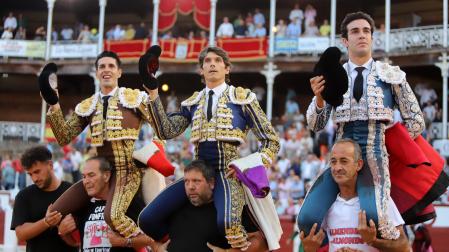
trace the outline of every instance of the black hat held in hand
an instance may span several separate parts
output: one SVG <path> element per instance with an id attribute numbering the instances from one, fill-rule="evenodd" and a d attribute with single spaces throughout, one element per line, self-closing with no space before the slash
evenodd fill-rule
<path id="1" fill-rule="evenodd" d="M 139 75 L 141 76 L 143 83 L 148 89 L 153 90 L 158 88 L 158 82 L 154 75 L 156 75 L 155 74 L 159 67 L 159 57 L 161 54 L 161 50 L 160 46 L 156 45 L 154 45 L 149 48 L 145 54 L 140 57 L 139 62 Z"/>
<path id="2" fill-rule="evenodd" d="M 48 63 L 43 69 L 41 73 L 38 78 L 39 87 L 41 94 L 43 98 L 46 102 L 47 103 L 51 105 L 55 105 L 58 101 L 58 97 L 56 92 L 55 89 L 57 89 L 57 78 L 56 74 L 57 70 L 57 67 L 55 63 Z"/>
<path id="3" fill-rule="evenodd" d="M 325 86 L 322 95 L 323 99 L 328 103 L 334 107 L 340 106 L 343 102 L 343 95 L 347 92 L 348 86 L 348 77 L 346 71 L 340 63 L 340 59 L 342 54 L 340 50 L 336 47 L 330 47 L 324 51 L 314 69 L 315 76 L 323 75 L 325 80 Z"/>

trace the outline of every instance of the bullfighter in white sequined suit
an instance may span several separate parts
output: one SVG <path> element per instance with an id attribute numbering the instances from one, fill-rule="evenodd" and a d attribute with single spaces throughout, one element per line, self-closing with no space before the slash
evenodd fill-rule
<path id="1" fill-rule="evenodd" d="M 374 23 L 370 16 L 361 12 L 348 14 L 341 25 L 343 43 L 348 49 L 349 61 L 343 65 L 348 75 L 348 90 L 343 96 L 343 103 L 336 107 L 326 104 L 321 95 L 325 82 L 321 76 L 316 76 L 310 80 L 312 89 L 315 95 L 307 111 L 307 117 L 308 127 L 315 132 L 322 130 L 331 116 L 338 127 L 336 139 L 345 138 L 350 138 L 358 142 L 362 148 L 363 158 L 366 164 L 358 176 L 357 189 L 362 209 L 366 210 L 367 219 L 373 219 L 377 225 L 380 236 L 386 239 L 398 239 L 399 233 L 389 220 L 387 214 L 387 203 L 390 196 L 390 185 L 388 154 L 385 145 L 385 129 L 393 124 L 393 112 L 395 108 L 399 109 L 404 123 L 411 138 L 415 138 L 420 135 L 425 126 L 423 116 L 417 100 L 406 79 L 406 74 L 397 67 L 378 61 L 374 61 L 371 56 L 372 33 L 374 28 Z M 298 218 L 299 227 L 308 232 L 313 223 L 321 223 L 325 214 L 337 196 L 318 189 L 333 179 L 328 168 L 315 182 L 307 196 Z M 329 187 L 329 190 L 339 191 Z"/>

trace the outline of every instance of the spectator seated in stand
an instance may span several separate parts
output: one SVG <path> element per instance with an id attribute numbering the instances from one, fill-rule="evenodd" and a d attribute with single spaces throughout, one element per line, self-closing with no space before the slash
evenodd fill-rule
<path id="1" fill-rule="evenodd" d="M 133 25 L 131 24 L 130 23 L 125 31 L 124 36 L 124 40 L 133 40 L 135 36 L 136 32 L 136 30 L 135 30 Z"/>
<path id="2" fill-rule="evenodd" d="M 112 39 L 115 40 L 123 40 L 125 32 L 121 27 L 120 23 L 119 25 L 118 23 L 113 30 L 112 35 Z"/>
<path id="3" fill-rule="evenodd" d="M 35 34 L 34 40 L 45 40 L 46 35 L 46 31 L 44 27 L 45 26 L 40 26 L 36 29 Z"/>
<path id="4" fill-rule="evenodd" d="M 286 35 L 287 26 L 285 25 L 285 21 L 283 19 L 279 19 L 277 26 L 276 24 L 275 37 L 278 38 L 284 38 Z"/>
<path id="5" fill-rule="evenodd" d="M 61 31 L 60 33 L 62 40 L 67 41 L 73 40 L 73 35 L 74 33 L 73 29 L 67 26 L 64 26 L 64 27 Z"/>
<path id="6" fill-rule="evenodd" d="M 303 35 L 305 37 L 316 37 L 320 35 L 318 28 L 315 23 L 315 21 L 310 21 L 306 27 L 305 26 L 305 31 Z"/>
<path id="7" fill-rule="evenodd" d="M 327 19 L 326 19 L 322 22 L 324 23 L 320 26 L 319 31 L 321 36 L 329 36 L 331 28 Z"/>
<path id="8" fill-rule="evenodd" d="M 301 34 L 302 30 L 301 29 L 301 24 L 298 19 L 299 18 L 295 18 L 294 20 L 290 22 L 291 23 L 287 26 L 286 33 L 286 37 L 291 38 L 298 38 Z"/>
<path id="9" fill-rule="evenodd" d="M 172 31 L 168 31 L 168 32 L 164 34 L 161 38 L 162 40 L 166 40 L 171 39 L 173 38 Z"/>
<path id="10" fill-rule="evenodd" d="M 235 37 L 238 38 L 244 38 L 246 35 L 247 30 L 243 19 L 242 19 L 235 20 L 239 23 L 235 26 L 234 32 L 235 30 Z"/>
<path id="11" fill-rule="evenodd" d="M 135 31 L 135 35 L 134 38 L 139 40 L 142 39 L 146 38 L 148 35 L 147 29 L 144 22 L 141 22 L 139 26 L 137 27 Z"/>
<path id="12" fill-rule="evenodd" d="M 8 40 L 13 39 L 13 35 L 12 28 L 6 28 L 3 32 L 0 38 L 0 39 L 4 40 Z"/>
<path id="13" fill-rule="evenodd" d="M 310 4 L 308 4 L 305 9 L 305 14 L 304 12 L 305 20 L 305 26 L 307 27 L 310 22 L 315 22 L 315 20 L 317 13 L 316 9 Z"/>
<path id="14" fill-rule="evenodd" d="M 265 37 L 267 34 L 266 28 L 260 23 L 256 25 L 256 28 L 254 32 L 253 37 Z"/>
<path id="15" fill-rule="evenodd" d="M 80 42 L 84 44 L 90 42 L 91 36 L 92 34 L 90 32 L 89 27 L 88 25 L 84 25 L 83 29 L 80 33 L 77 39 L 77 42 Z"/>

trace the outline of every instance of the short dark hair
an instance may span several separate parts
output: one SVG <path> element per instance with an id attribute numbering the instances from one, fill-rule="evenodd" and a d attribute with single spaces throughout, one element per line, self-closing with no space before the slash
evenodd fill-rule
<path id="1" fill-rule="evenodd" d="M 191 170 L 195 170 L 200 171 L 206 180 L 206 181 L 210 182 L 214 180 L 215 178 L 215 170 L 212 168 L 207 166 L 205 162 L 202 160 L 194 160 L 184 168 L 184 171 L 185 173 L 191 171 Z"/>
<path id="2" fill-rule="evenodd" d="M 355 20 L 362 19 L 366 20 L 370 25 L 371 31 L 371 36 L 373 33 L 375 28 L 375 24 L 373 18 L 368 14 L 364 12 L 358 11 L 359 12 L 349 13 L 347 14 L 343 20 L 340 27 L 341 35 L 342 37 L 347 39 L 348 38 L 348 34 L 347 25 L 353 21 Z"/>
<path id="3" fill-rule="evenodd" d="M 100 164 L 99 169 L 101 172 L 105 172 L 109 171 L 110 172 L 112 171 L 112 167 L 108 161 L 103 157 L 98 156 L 94 156 L 87 159 L 86 162 L 89 161 L 93 160 L 97 160 L 99 163 Z"/>
<path id="4" fill-rule="evenodd" d="M 51 161 L 52 159 L 52 154 L 47 147 L 42 145 L 38 145 L 30 148 L 25 151 L 21 158 L 21 163 L 24 168 L 28 170 L 29 169 L 37 162 L 44 162 Z"/>
<path id="5" fill-rule="evenodd" d="M 343 138 L 338 140 L 334 143 L 334 148 L 337 144 L 342 143 L 349 143 L 353 145 L 354 149 L 354 161 L 357 162 L 362 159 L 363 159 L 362 154 L 361 148 L 359 144 L 355 141 L 353 139 L 347 138 Z"/>
<path id="6" fill-rule="evenodd" d="M 211 46 L 205 48 L 200 52 L 199 57 L 199 64 L 200 68 L 204 68 L 203 67 L 204 60 L 209 52 L 212 52 L 216 54 L 222 58 L 225 65 L 225 66 L 230 67 L 232 66 L 230 60 L 228 53 L 223 49 L 219 47 Z M 227 74 L 225 76 L 225 82 L 228 83 L 230 82 L 230 76 L 231 75 Z M 204 77 L 202 76 L 201 78 L 204 83 Z"/>
<path id="7" fill-rule="evenodd" d="M 98 69 L 98 61 L 102 58 L 106 57 L 110 57 L 115 59 L 118 67 L 119 69 L 121 66 L 121 61 L 117 54 L 115 52 L 109 51 L 104 51 L 98 55 L 95 61 L 95 68 Z"/>

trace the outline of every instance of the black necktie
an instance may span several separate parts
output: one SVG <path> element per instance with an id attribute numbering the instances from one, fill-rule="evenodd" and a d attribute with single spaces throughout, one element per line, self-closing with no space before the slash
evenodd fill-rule
<path id="1" fill-rule="evenodd" d="M 112 96 L 104 96 L 102 97 L 103 103 L 103 118 L 106 119 L 107 110 L 108 104 L 108 99 Z"/>
<path id="2" fill-rule="evenodd" d="M 363 77 L 362 73 L 365 68 L 366 67 L 356 67 L 355 70 L 357 71 L 357 75 L 354 82 L 353 95 L 353 96 L 358 103 L 361 97 L 362 97 L 363 91 Z"/>
<path id="3" fill-rule="evenodd" d="M 207 109 L 207 119 L 209 122 L 212 117 L 212 111 L 213 97 L 214 91 L 212 90 L 210 90 L 209 93 Z"/>

